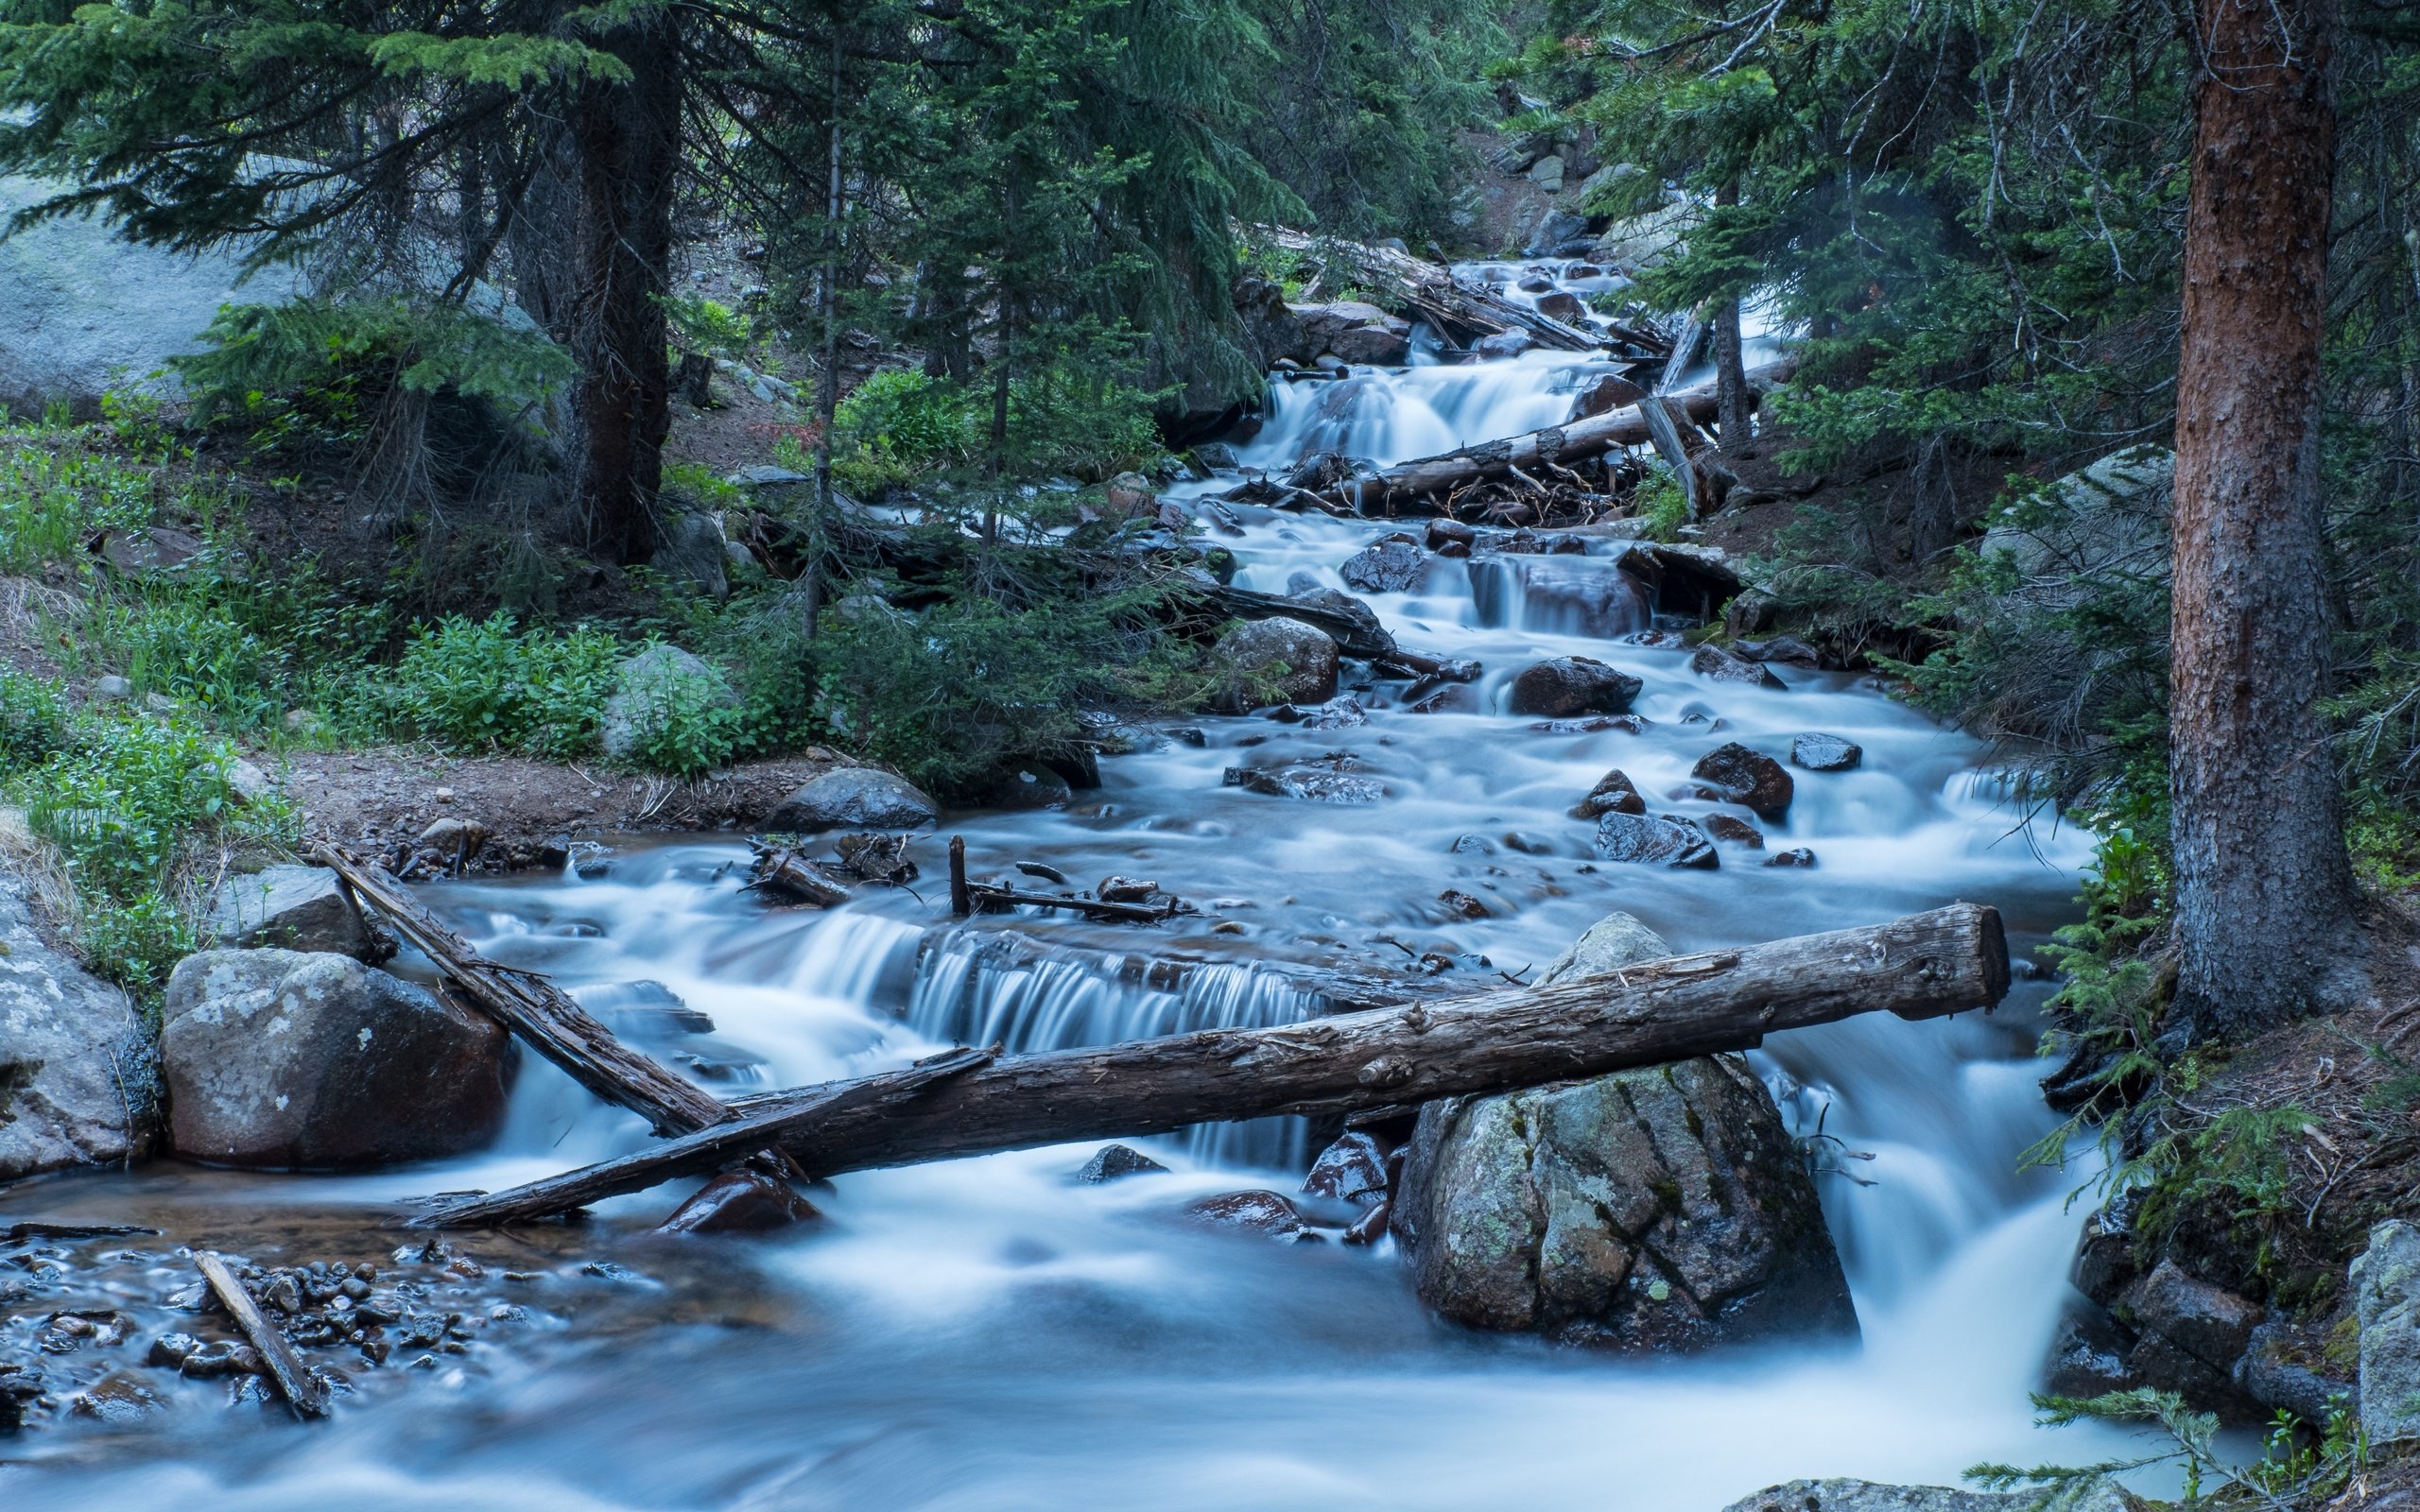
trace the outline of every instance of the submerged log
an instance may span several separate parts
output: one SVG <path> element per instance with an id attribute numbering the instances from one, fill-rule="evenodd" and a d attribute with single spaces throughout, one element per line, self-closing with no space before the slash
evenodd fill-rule
<path id="1" fill-rule="evenodd" d="M 779 896 L 808 906 L 830 908 L 849 902 L 853 895 L 850 889 L 829 875 L 825 869 L 794 848 L 759 845 L 755 851 L 749 887 Z"/>
<path id="2" fill-rule="evenodd" d="M 1996 910 L 1963 902 L 1884 924 L 1642 964 L 1600 976 L 1250 1030 L 1216 1030 L 1100 1047 L 991 1058 L 902 1100 L 883 1076 L 794 1091 L 722 1128 L 510 1192 L 433 1206 L 413 1221 L 435 1225 L 530 1219 L 721 1164 L 733 1152 L 772 1143 L 815 1176 L 1068 1142 L 1154 1134 L 1198 1124 L 1284 1114 L 1329 1114 L 1505 1090 L 1758 1045 L 1766 1034 L 1881 1010 L 1918 1020 L 1998 1003 L 2010 982 L 2006 943 Z"/>
<path id="3" fill-rule="evenodd" d="M 196 1265 L 248 1342 L 262 1356 L 271 1379 L 299 1416 L 309 1418 L 327 1415 L 327 1387 L 322 1380 L 313 1376 L 278 1328 L 268 1320 L 221 1256 L 204 1249 L 194 1256 Z"/>
<path id="4" fill-rule="evenodd" d="M 338 848 L 324 845 L 314 859 L 334 869 L 353 899 L 384 914 L 399 936 L 426 954 L 469 1005 L 502 1023 L 600 1099 L 646 1116 L 660 1135 L 683 1133 L 725 1120 L 731 1112 L 717 1099 L 668 1068 L 622 1043 L 607 1027 L 543 976 L 490 961 L 416 902 L 391 875 Z"/>

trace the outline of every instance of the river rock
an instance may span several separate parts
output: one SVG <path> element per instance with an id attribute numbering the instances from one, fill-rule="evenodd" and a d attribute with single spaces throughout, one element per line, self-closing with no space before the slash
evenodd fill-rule
<path id="1" fill-rule="evenodd" d="M 1228 685 L 1212 702 L 1223 712 L 1243 713 L 1258 696 L 1269 696 L 1276 703 L 1317 704 L 1335 696 L 1340 655 L 1335 642 L 1318 627 L 1299 620 L 1280 617 L 1247 623 L 1227 633 L 1215 644 L 1212 655 L 1229 670 Z"/>
<path id="2" fill-rule="evenodd" d="M 631 761 L 676 718 L 690 716 L 701 708 L 735 707 L 739 698 L 723 671 L 690 652 L 665 643 L 647 647 L 624 660 L 617 670 L 615 691 L 606 701 L 600 722 L 600 746 L 607 756 L 618 761 Z"/>
<path id="3" fill-rule="evenodd" d="M 1793 1481 L 1764 1489 L 1731 1504 L 1723 1512 L 2132 1512 L 2136 1504 L 2116 1483 L 2103 1477 L 2056 1490 L 2038 1488 L 1996 1493 L 1958 1487 L 1886 1485 L 1848 1479 Z"/>
<path id="4" fill-rule="evenodd" d="M 1817 858 L 1810 849 L 1801 847 L 1788 849 L 1773 854 L 1763 864 L 1768 867 L 1811 868 L 1817 865 Z"/>
<path id="5" fill-rule="evenodd" d="M 1601 816 L 1594 844 L 1598 858 L 1617 863 L 1704 869 L 1718 868 L 1720 858 L 1705 834 L 1695 826 L 1666 817 L 1614 811 Z"/>
<path id="6" fill-rule="evenodd" d="M 1588 308 L 1577 295 L 1564 290 L 1557 290 L 1539 297 L 1536 306 L 1540 314 L 1567 324 L 1583 328 L 1587 325 Z"/>
<path id="7" fill-rule="evenodd" d="M 333 870 L 320 867 L 280 865 L 227 877 L 216 892 L 206 926 L 219 947 L 236 949 L 269 947 L 306 952 L 342 954 L 374 964 L 394 954 L 390 940 L 365 928 L 361 915 L 347 902 Z"/>
<path id="8" fill-rule="evenodd" d="M 1391 633 L 1386 631 L 1376 613 L 1362 599 L 1318 583 L 1301 581 L 1306 575 L 1298 575 L 1288 582 L 1288 598 L 1307 607 L 1347 616 L 1361 634 L 1374 643 L 1390 646 L 1393 644 Z"/>
<path id="9" fill-rule="evenodd" d="M 1564 981 L 1608 973 L 1628 966 L 1668 956 L 1673 954 L 1664 938 L 1630 913 L 1616 911 L 1605 916 L 1582 934 L 1573 945 L 1554 959 L 1533 983 L 1541 988 Z"/>
<path id="10" fill-rule="evenodd" d="M 1855 1337 L 1856 1315 L 1805 1164 L 1766 1090 L 1738 1057 L 1722 1055 L 1479 1099 L 1447 1099 L 1424 1106 L 1393 1205 L 1393 1231 L 1411 1257 L 1419 1296 L 1448 1317 L 1479 1329 L 1540 1332 L 1565 1342 L 1658 1353 L 1793 1336 Z"/>
<path id="11" fill-rule="evenodd" d="M 1692 768 L 1692 776 L 1718 790 L 1728 800 L 1741 803 L 1771 823 L 1785 819 L 1794 795 L 1794 782 L 1778 761 L 1733 741 L 1703 756 Z"/>
<path id="12" fill-rule="evenodd" d="M 1167 1172 L 1165 1165 L 1123 1143 L 1112 1143 L 1099 1149 L 1076 1175 L 1075 1180 L 1084 1184 L 1098 1185 L 1133 1176 Z"/>
<path id="13" fill-rule="evenodd" d="M 1150 480 L 1140 473 L 1130 471 L 1114 475 L 1104 486 L 1104 498 L 1109 517 L 1120 520 L 1139 520 L 1155 519 L 1160 507 L 1160 500 Z"/>
<path id="14" fill-rule="evenodd" d="M 509 1036 L 499 1025 L 345 955 L 276 950 L 208 951 L 180 962 L 166 987 L 160 1056 L 169 1094 L 171 1143 L 181 1155 L 215 1163 L 277 1169 L 345 1169 L 458 1155 L 485 1145 L 502 1125 L 506 1100 Z"/>
<path id="15" fill-rule="evenodd" d="M 1609 813 L 1642 815 L 1646 812 L 1645 801 L 1629 777 L 1617 768 L 1607 772 L 1582 800 L 1569 811 L 1571 817 L 1595 820 Z"/>
<path id="16" fill-rule="evenodd" d="M 1292 305 L 1289 311 L 1306 332 L 1310 348 L 1331 353 L 1349 364 L 1368 366 L 1397 366 L 1409 360 L 1410 329 L 1409 322 L 1374 305 L 1356 301 L 1339 301 L 1326 303 Z"/>
<path id="17" fill-rule="evenodd" d="M 1473 356 L 1482 361 L 1505 360 L 1518 356 L 1536 348 L 1537 341 L 1525 332 L 1510 331 L 1486 335 L 1474 341 L 1469 349 Z"/>
<path id="18" fill-rule="evenodd" d="M 1309 1170 L 1302 1188 L 1303 1194 L 1332 1199 L 1352 1201 L 1365 1205 L 1384 1200 L 1390 1185 L 1389 1164 L 1394 1149 L 1367 1130 L 1349 1130 L 1322 1151 Z"/>
<path id="19" fill-rule="evenodd" d="M 1714 645 L 1700 645 L 1692 654 L 1689 664 L 1690 672 L 1712 680 L 1783 690 L 1787 685 L 1765 665 Z"/>
<path id="20" fill-rule="evenodd" d="M 1288 1198 L 1272 1191 L 1257 1190 L 1214 1195 L 1192 1202 L 1182 1211 L 1189 1221 L 1207 1226 L 1235 1228 L 1282 1240 L 1302 1238 L 1306 1232 L 1298 1211 Z"/>
<path id="21" fill-rule="evenodd" d="M 1426 558 L 1419 542 L 1408 534 L 1398 532 L 1388 536 L 1354 554 L 1338 570 L 1348 586 L 1368 593 L 1404 593 L 1418 587 L 1426 572 Z"/>
<path id="22" fill-rule="evenodd" d="M 2283 1318 L 2271 1318 L 2255 1329 L 2233 1372 L 2235 1383 L 2250 1400 L 2267 1412 L 2287 1411 L 2313 1425 L 2325 1425 L 2328 1419 L 2332 1399 L 2342 1396 L 2348 1403 L 2358 1401 L 2359 1384 L 2317 1366 L 2327 1365 L 2326 1342 L 2321 1330 L 2301 1328 Z"/>
<path id="23" fill-rule="evenodd" d="M 823 773 L 791 793 L 763 822 L 764 831 L 810 834 L 835 829 L 899 831 L 938 822 L 939 806 L 920 789 L 895 774 L 870 767 L 841 767 Z"/>
<path id="24" fill-rule="evenodd" d="M 1585 384 L 1578 392 L 1568 421 L 1575 421 L 1637 404 L 1645 397 L 1646 389 L 1616 373 L 1605 373 Z"/>
<path id="25" fill-rule="evenodd" d="M 1227 768 L 1222 775 L 1222 784 L 1267 796 L 1305 801 L 1348 804 L 1374 803 L 1385 797 L 1385 786 L 1377 779 L 1357 775 L 1359 765 L 1340 752 L 1330 759 L 1266 768 L 1247 767 Z"/>
<path id="26" fill-rule="evenodd" d="M 158 1066 L 140 1018 L 123 991 L 87 973 L 75 960 L 50 944 L 37 926 L 23 886 L 0 871 L 0 1182 L 73 1166 L 130 1161 L 149 1153 L 158 1125 Z"/>
<path id="27" fill-rule="evenodd" d="M 1762 833 L 1752 823 L 1736 816 L 1719 813 L 1702 816 L 1696 821 L 1709 837 L 1719 842 L 1737 844 L 1753 850 L 1763 850 L 1765 842 Z"/>
<path id="28" fill-rule="evenodd" d="M 1791 742 L 1790 765 L 1816 772 L 1836 772 L 1855 769 L 1861 764 L 1862 748 L 1854 743 L 1834 735 L 1809 732 L 1796 735 Z"/>
<path id="29" fill-rule="evenodd" d="M 664 1234 L 697 1234 L 769 1231 L 820 1216 L 818 1210 L 785 1180 L 754 1169 L 741 1168 L 720 1173 L 699 1189 L 654 1231 Z"/>
<path id="30" fill-rule="evenodd" d="M 1640 679 L 1587 657 L 1561 657 L 1535 663 L 1522 671 L 1512 682 L 1507 706 L 1509 713 L 1560 719 L 1593 714 L 1617 714 L 1625 713 L 1643 686 Z"/>
<path id="31" fill-rule="evenodd" d="M 2360 1423 L 2373 1447 L 2420 1437 L 2420 1227 L 2398 1217 L 2373 1227 L 2365 1252 L 2353 1263 L 2347 1279 L 2357 1303 L 2358 1322 Z"/>

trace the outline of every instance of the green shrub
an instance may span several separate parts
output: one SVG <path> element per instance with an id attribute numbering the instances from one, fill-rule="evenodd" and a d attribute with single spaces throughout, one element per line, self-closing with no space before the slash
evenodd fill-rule
<path id="1" fill-rule="evenodd" d="M 69 738 L 69 714 L 60 687 L 0 663 L 0 779 L 43 765 L 66 748 Z"/>
<path id="2" fill-rule="evenodd" d="M 415 629 L 392 673 L 367 675 L 363 686 L 390 726 L 402 732 L 473 749 L 510 749 L 553 758 L 577 756 L 594 749 L 606 700 L 613 691 L 623 649 L 611 634 L 591 628 L 516 630 L 511 616 L 500 612 L 481 622 L 456 615 Z"/>
<path id="3" fill-rule="evenodd" d="M 35 575 L 49 563 L 82 559 L 82 542 L 91 533 L 111 528 L 138 528 L 153 522 L 157 496 L 152 472 L 97 448 L 104 435 L 89 427 L 14 428 L 0 431 L 0 574 Z"/>
<path id="4" fill-rule="evenodd" d="M 740 740 L 745 723 L 731 683 L 719 670 L 659 644 L 623 662 L 606 722 L 605 741 L 608 751 L 638 767 L 687 778 L 728 764 Z"/>

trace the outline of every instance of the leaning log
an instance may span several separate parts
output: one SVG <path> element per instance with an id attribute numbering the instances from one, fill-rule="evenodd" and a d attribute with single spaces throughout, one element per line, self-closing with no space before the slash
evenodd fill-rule
<path id="1" fill-rule="evenodd" d="M 327 1386 L 320 1378 L 313 1376 L 279 1329 L 266 1317 L 222 1257 L 209 1250 L 196 1251 L 195 1263 L 249 1344 L 260 1354 L 268 1376 L 295 1412 L 305 1418 L 327 1416 Z"/>
<path id="2" fill-rule="evenodd" d="M 1369 515 L 1437 512 L 1436 501 L 1464 487 L 1527 474 L 1532 476 L 1619 448 L 1652 444 L 1653 433 L 1639 405 L 1634 404 L 1541 430 L 1460 448 L 1447 454 L 1404 462 L 1340 483 L 1322 495 L 1326 501 Z M 1719 404 L 1710 387 L 1702 387 L 1662 397 L 1696 425 L 1716 421 Z M 1787 380 L 1795 368 L 1794 360 L 1786 359 L 1761 367 L 1750 375 L 1752 387 L 1766 390 Z"/>
<path id="3" fill-rule="evenodd" d="M 622 1043 L 613 1032 L 544 976 L 492 962 L 414 900 L 389 873 L 335 846 L 322 846 L 314 859 L 334 869 L 350 897 L 385 916 L 396 933 L 430 958 L 453 988 L 476 1010 L 499 1022 L 600 1099 L 646 1116 L 659 1135 L 680 1134 L 725 1120 L 731 1113 L 717 1099 L 666 1066 Z"/>
<path id="4" fill-rule="evenodd" d="M 1485 1093 L 1757 1045 L 1767 1034 L 1882 1010 L 1918 1020 L 1996 1004 L 2009 986 L 2007 945 L 1996 909 L 1962 903 L 1875 926 L 1648 963 L 1577 981 L 1328 1017 L 1272 1028 L 1215 1030 L 1102 1047 L 1005 1057 L 924 1089 L 909 1102 L 857 1093 L 881 1078 L 792 1091 L 704 1139 L 674 1143 L 509 1193 L 437 1205 L 414 1221 L 441 1224 L 532 1218 L 716 1166 L 735 1151 L 771 1143 L 815 1176 L 1077 1141 L 1156 1134 L 1197 1124 L 1283 1114 L 1335 1114 L 1459 1094 Z"/>

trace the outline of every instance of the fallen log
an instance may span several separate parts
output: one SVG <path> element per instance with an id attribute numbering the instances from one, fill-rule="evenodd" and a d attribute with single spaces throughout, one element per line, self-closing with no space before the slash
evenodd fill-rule
<path id="1" fill-rule="evenodd" d="M 1100 1047 L 1000 1057 L 926 1089 L 910 1102 L 877 1095 L 880 1077 L 791 1091 L 723 1128 L 504 1194 L 436 1206 L 414 1221 L 442 1224 L 535 1218 L 709 1167 L 736 1151 L 772 1143 L 815 1176 L 1083 1140 L 1156 1134 L 1197 1124 L 1283 1114 L 1328 1114 L 1504 1090 L 1755 1046 L 1767 1034 L 1881 1010 L 1918 1020 L 1996 1004 L 2010 982 L 2005 936 L 1996 909 L 1962 903 L 1875 926 L 1641 964 L 1601 976 L 1245 1030 L 1222 1029 Z"/>
<path id="2" fill-rule="evenodd" d="M 1620 448 L 1652 443 L 1654 435 L 1639 405 L 1633 404 L 1567 423 L 1461 448 L 1446 454 L 1408 461 L 1347 481 L 1324 491 L 1322 497 L 1367 515 L 1394 514 L 1407 504 L 1422 507 L 1419 512 L 1436 513 L 1435 498 L 1475 484 L 1539 472 Z M 1718 404 L 1710 387 L 1661 397 L 1695 424 L 1712 423 L 1718 417 Z M 1787 379 L 1795 364 L 1788 359 L 1760 368 L 1751 375 L 1752 386 L 1768 388 Z"/>
<path id="3" fill-rule="evenodd" d="M 1000 912 L 1018 906 L 1036 906 L 1079 912 L 1092 918 L 1113 921 L 1160 923 L 1172 915 L 1172 908 L 1058 895 L 1027 892 L 997 885 L 971 884 L 967 890 L 975 912 Z"/>
<path id="4" fill-rule="evenodd" d="M 440 1200 L 407 1221 L 410 1227 L 436 1228 L 504 1223 L 553 1216 L 615 1194 L 641 1190 L 668 1179 L 716 1171 L 779 1138 L 785 1129 L 856 1111 L 876 1113 L 922 1096 L 928 1089 L 988 1064 L 997 1057 L 997 1050 L 959 1049 L 918 1062 L 906 1069 L 809 1090 L 764 1116 L 718 1125 L 657 1143 L 627 1156 L 502 1193 Z"/>
<path id="5" fill-rule="evenodd" d="M 680 1134 L 725 1120 L 730 1112 L 717 1099 L 666 1066 L 622 1043 L 612 1031 L 544 977 L 490 961 L 416 902 L 390 874 L 334 846 L 322 846 L 314 859 L 333 869 L 356 905 L 367 903 L 388 919 L 400 936 L 427 956 L 471 1006 L 502 1023 L 600 1099 L 646 1116 L 659 1134 Z"/>
<path id="6" fill-rule="evenodd" d="M 821 867 L 789 847 L 761 846 L 756 849 L 748 887 L 778 895 L 798 903 L 825 908 L 838 906 L 850 901 L 853 895 L 849 888 L 830 876 Z"/>
<path id="7" fill-rule="evenodd" d="M 195 1263 L 251 1346 L 262 1356 L 271 1379 L 297 1414 L 306 1418 L 323 1417 L 327 1411 L 327 1388 L 323 1381 L 312 1375 L 280 1331 L 266 1318 L 221 1256 L 205 1249 L 195 1253 Z"/>

